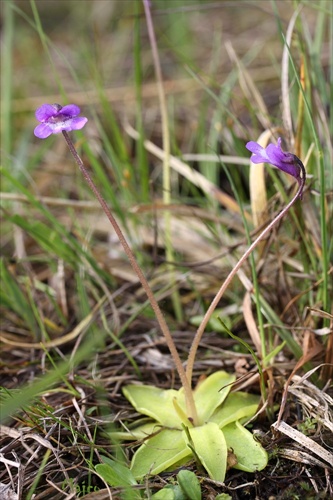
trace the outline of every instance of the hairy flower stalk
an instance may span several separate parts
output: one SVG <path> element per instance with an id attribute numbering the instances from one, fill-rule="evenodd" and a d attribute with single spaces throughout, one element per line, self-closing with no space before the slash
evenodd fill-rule
<path id="1" fill-rule="evenodd" d="M 259 235 L 247 249 L 229 274 L 206 312 L 204 317 L 197 331 L 190 350 L 188 358 L 186 372 L 187 378 L 191 383 L 195 357 L 203 334 L 208 322 L 226 290 L 234 277 L 244 262 L 256 247 L 260 241 L 264 239 L 270 232 L 275 225 L 280 221 L 289 210 L 299 197 L 301 200 L 306 179 L 306 172 L 303 164 L 297 156 L 291 153 L 282 151 L 281 146 L 281 138 L 279 138 L 277 145 L 269 144 L 266 149 L 255 142 L 251 141 L 246 144 L 246 148 L 253 153 L 250 160 L 254 163 L 269 163 L 292 176 L 297 180 L 299 186 L 297 191 L 293 198 L 284 208 L 268 225 Z"/>
<path id="2" fill-rule="evenodd" d="M 167 324 L 160 308 L 147 280 L 137 262 L 135 257 L 110 209 L 94 183 L 88 171 L 84 165 L 68 133 L 69 131 L 81 129 L 85 125 L 88 120 L 84 117 L 79 117 L 80 107 L 71 104 L 64 107 L 58 104 L 44 104 L 35 112 L 36 119 L 42 123 L 36 127 L 34 131 L 35 136 L 43 139 L 54 133 L 56 134 L 62 132 L 72 155 L 89 186 L 99 202 L 104 212 L 112 225 L 127 256 L 146 293 L 155 314 L 161 330 L 165 338 L 184 389 L 185 401 L 188 419 L 194 425 L 198 425 L 198 417 L 193 395 L 189 381 Z"/>

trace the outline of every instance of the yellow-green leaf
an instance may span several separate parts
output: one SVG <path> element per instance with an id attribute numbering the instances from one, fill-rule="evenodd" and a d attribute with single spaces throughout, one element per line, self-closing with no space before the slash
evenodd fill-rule
<path id="1" fill-rule="evenodd" d="M 230 423 L 243 419 L 249 420 L 256 412 L 261 397 L 243 392 L 236 392 L 228 395 L 228 397 L 221 407 L 217 409 L 211 417 L 210 421 L 217 423 L 221 429 L 222 428 Z"/>
<path id="2" fill-rule="evenodd" d="M 231 384 L 235 379 L 235 375 L 229 374 L 223 371 L 219 371 L 214 373 L 198 384 L 194 391 L 194 398 L 197 409 L 200 424 L 203 424 L 209 420 L 211 416 L 218 406 L 220 406 L 227 397 L 231 389 Z"/>
<path id="3" fill-rule="evenodd" d="M 232 449 L 237 458 L 237 463 L 234 467 L 241 470 L 249 472 L 253 472 L 257 470 L 261 470 L 265 468 L 268 461 L 268 457 L 267 453 L 261 445 L 260 443 L 255 440 L 253 435 L 238 422 L 234 422 L 222 428 L 228 447 Z"/>
<path id="4" fill-rule="evenodd" d="M 223 482 L 225 478 L 227 463 L 227 455 L 228 451 L 227 444 L 222 431 L 221 431 L 216 423 L 210 422 L 199 427 L 188 429 L 195 452 L 203 466 L 207 471 L 211 479 Z M 189 442 L 185 432 L 183 430 L 184 439 L 187 441 L 188 445 L 192 445 Z"/>
<path id="5" fill-rule="evenodd" d="M 153 386 L 141 385 L 128 385 L 123 388 L 123 392 L 126 397 L 138 412 L 147 415 L 151 417 L 161 424 L 167 427 L 181 427 L 181 423 L 173 403 L 173 399 L 176 398 L 179 406 L 185 411 L 184 396 L 180 391 L 172 390 L 164 390 Z"/>
<path id="6" fill-rule="evenodd" d="M 183 432 L 178 430 L 172 430 L 166 429 L 143 443 L 133 456 L 131 467 L 132 472 L 135 478 L 138 479 L 143 478 L 145 475 L 150 474 L 155 475 L 167 469 L 186 457 L 191 455 L 191 450 L 187 447 L 183 436 Z"/>

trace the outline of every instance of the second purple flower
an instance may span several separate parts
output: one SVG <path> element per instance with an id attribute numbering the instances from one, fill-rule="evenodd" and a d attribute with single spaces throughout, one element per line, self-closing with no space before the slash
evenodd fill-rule
<path id="1" fill-rule="evenodd" d="M 300 184 L 302 180 L 302 174 L 304 167 L 300 159 L 295 155 L 291 153 L 283 151 L 281 147 L 281 138 L 278 138 L 277 145 L 270 144 L 265 148 L 253 141 L 248 142 L 246 145 L 247 149 L 252 152 L 251 161 L 256 164 L 261 163 L 269 163 L 275 166 L 281 170 L 293 176 L 298 182 Z"/>

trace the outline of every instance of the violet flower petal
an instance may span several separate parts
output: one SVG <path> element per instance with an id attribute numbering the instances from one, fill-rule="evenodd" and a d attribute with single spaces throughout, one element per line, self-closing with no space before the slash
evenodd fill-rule
<path id="1" fill-rule="evenodd" d="M 49 118 L 53 116 L 57 113 L 57 110 L 54 105 L 46 104 L 44 104 L 36 110 L 35 115 L 37 120 L 41 122 L 45 121 Z"/>
<path id="2" fill-rule="evenodd" d="M 71 129 L 74 130 L 78 130 L 83 128 L 87 122 L 89 120 L 85 117 L 76 117 L 71 120 Z"/>
<path id="3" fill-rule="evenodd" d="M 257 143 L 253 141 L 251 141 L 246 144 L 246 148 L 252 152 L 253 154 L 250 160 L 254 163 L 261 163 L 269 161 L 269 159 L 264 148 Z"/>
<path id="4" fill-rule="evenodd" d="M 264 149 L 263 147 L 256 142 L 252 141 L 251 141 L 246 144 L 246 148 L 252 152 L 252 153 L 257 154 L 261 154 Z"/>
<path id="5" fill-rule="evenodd" d="M 77 105 L 71 104 L 70 104 L 60 108 L 62 109 L 58 112 L 64 115 L 74 117 L 80 114 L 80 109 Z"/>
<path id="6" fill-rule="evenodd" d="M 39 125 L 34 129 L 34 135 L 39 138 L 42 139 L 44 139 L 48 137 L 53 133 L 51 128 L 50 128 L 48 124 L 45 124 L 43 123 Z"/>

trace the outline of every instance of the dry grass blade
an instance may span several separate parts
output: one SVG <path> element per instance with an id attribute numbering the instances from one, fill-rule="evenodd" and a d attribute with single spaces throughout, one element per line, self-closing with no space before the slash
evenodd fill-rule
<path id="1" fill-rule="evenodd" d="M 222 192 L 218 187 L 208 180 L 199 172 L 192 169 L 185 163 L 179 159 L 173 156 L 170 156 L 170 166 L 194 185 L 203 190 L 207 194 L 234 213 L 240 213 L 240 209 L 238 205 L 232 197 Z M 151 142 L 145 139 L 144 144 L 146 149 L 151 153 L 161 160 L 163 160 L 165 155 L 163 150 Z M 139 139 L 139 133 L 128 124 L 126 124 L 125 129 L 129 136 L 137 140 Z M 249 214 L 245 212 L 245 216 L 250 219 Z"/>
<path id="2" fill-rule="evenodd" d="M 43 342 L 35 343 L 23 342 L 19 340 L 15 340 L 11 339 L 4 333 L 0 334 L 0 340 L 4 343 L 9 345 L 16 346 L 22 348 L 28 348 L 41 349 L 43 350 L 63 345 L 73 340 L 79 336 L 83 332 L 87 329 L 95 317 L 97 313 L 107 298 L 104 296 L 95 306 L 91 312 L 70 332 L 62 337 L 53 340 L 49 342 Z"/>
<path id="3" fill-rule="evenodd" d="M 19 500 L 17 493 L 5 484 L 1 483 L 0 484 L 0 495 L 1 500 Z"/>
<path id="4" fill-rule="evenodd" d="M 279 456 L 281 456 L 290 460 L 301 463 L 301 464 L 305 464 L 313 466 L 318 466 L 322 468 L 326 468 L 327 466 L 326 462 L 321 461 L 314 457 L 310 454 L 303 451 L 299 450 L 284 448 L 280 448 L 279 452 Z"/>
<path id="5" fill-rule="evenodd" d="M 112 496 L 110 490 L 105 489 L 91 493 L 88 494 L 83 497 L 81 497 L 81 500 L 112 500 L 112 499 L 116 500 L 116 498 Z"/>
<path id="6" fill-rule="evenodd" d="M 318 426 L 325 428 L 329 431 L 329 436 L 333 436 L 333 416 L 332 412 L 333 404 L 333 398 L 328 394 L 311 383 L 308 379 L 319 367 L 315 368 L 302 377 L 294 375 L 292 379 L 293 385 L 288 388 L 288 393 L 292 394 L 302 408 L 304 415 Z M 333 454 L 315 441 L 289 425 L 285 422 L 278 421 L 273 424 L 273 428 L 281 432 L 295 441 L 300 445 L 321 458 L 324 462 L 329 463 L 333 469 Z M 321 440 L 324 442 L 324 438 Z"/>
<path id="7" fill-rule="evenodd" d="M 44 196 L 36 196 L 35 199 L 40 202 L 46 205 L 52 206 L 63 207 L 69 207 L 88 210 L 91 209 L 96 209 L 100 210 L 100 206 L 98 202 L 86 200 L 87 201 L 79 200 L 74 200 L 66 199 Z M 0 198 L 3 200 L 18 201 L 26 203 L 32 203 L 27 196 L 22 194 L 16 193 L 4 192 L 0 192 Z"/>
<path id="8" fill-rule="evenodd" d="M 317 355 L 322 352 L 322 346 L 317 342 L 313 339 L 311 334 L 308 330 L 304 335 L 303 354 L 296 364 L 286 382 L 283 394 L 278 417 L 277 422 L 278 426 L 282 418 L 287 400 L 287 397 L 291 380 L 292 380 L 298 370 L 310 360 L 314 358 Z"/>
<path id="9" fill-rule="evenodd" d="M 67 481 L 69 481 L 69 476 L 65 467 L 62 462 L 59 455 L 59 451 L 54 448 L 49 440 L 36 433 L 29 432 L 30 428 L 21 428 L 20 431 L 1 425 L 0 428 L 0 437 L 5 437 L 7 436 L 13 438 L 16 443 L 20 443 L 23 447 L 24 451 L 21 455 L 17 463 L 11 464 L 18 468 L 18 499 L 21 499 L 21 484 L 23 485 L 24 477 L 27 473 L 28 466 L 33 464 L 34 460 L 41 454 L 41 448 L 45 448 L 53 453 L 54 456 L 59 468 Z M 34 445 L 30 446 L 27 442 L 33 440 L 40 446 L 35 447 Z M 7 446 L 2 448 L 4 453 L 7 452 Z M 55 426 L 52 427 L 47 436 L 51 434 Z M 9 449 L 13 448 L 10 444 Z M 26 457 L 30 454 L 29 458 Z"/>
<path id="10" fill-rule="evenodd" d="M 250 162 L 250 174 L 249 181 L 251 205 L 251 210 L 253 219 L 253 223 L 256 228 L 267 222 L 267 195 L 265 181 L 265 167 L 263 163 L 257 164 Z M 276 131 L 276 129 L 272 130 L 267 130 L 262 133 L 258 139 L 258 145 L 259 143 L 264 149 L 273 135 Z"/>
<path id="11" fill-rule="evenodd" d="M 260 336 L 255 319 L 252 312 L 251 303 L 251 296 L 250 292 L 246 292 L 243 301 L 243 314 L 244 318 L 248 331 L 258 353 L 261 354 L 261 345 Z"/>
<path id="12" fill-rule="evenodd" d="M 27 97 L 23 99 L 15 99 L 13 102 L 13 112 L 21 112 L 34 110 L 45 102 L 59 102 L 62 96 L 58 94 L 51 94 L 41 97 Z M 124 85 L 118 87 L 106 88 L 102 90 L 110 103 L 129 102 L 133 103 L 137 97 L 132 85 L 128 86 Z M 193 92 L 197 92 L 201 90 L 199 84 L 192 79 L 179 79 L 175 80 L 164 81 L 165 90 L 167 94 L 172 94 Z M 98 91 L 94 90 L 87 91 L 81 92 L 68 92 L 67 96 L 68 102 L 75 102 L 79 105 L 85 105 L 88 103 L 98 105 L 100 104 L 100 95 Z M 143 98 L 148 99 L 155 98 L 157 95 L 156 82 L 152 83 L 145 83 L 142 90 Z"/>
<path id="13" fill-rule="evenodd" d="M 333 434 L 333 415 L 332 411 L 333 407 L 333 398 L 328 394 L 311 383 L 303 377 L 294 375 L 293 380 L 294 384 L 289 387 L 289 393 L 293 394 L 298 399 L 304 410 L 306 410 L 307 415 L 319 422 Z"/>
<path id="14" fill-rule="evenodd" d="M 312 439 L 306 436 L 301 432 L 282 421 L 278 424 L 276 421 L 272 426 L 273 428 L 289 437 L 294 441 L 298 443 L 302 447 L 307 449 L 318 456 L 332 467 L 333 467 L 333 454 L 328 451 L 317 443 Z"/>
<path id="15" fill-rule="evenodd" d="M 299 6 L 295 11 L 289 23 L 286 35 L 286 41 L 283 52 L 282 59 L 282 78 L 281 76 L 282 84 L 281 90 L 282 100 L 282 117 L 285 129 L 287 133 L 289 144 L 291 148 L 294 146 L 294 140 L 293 127 L 291 115 L 289 90 L 289 51 L 288 47 L 290 47 L 293 31 L 296 20 L 302 7 L 303 6 Z"/>
<path id="16" fill-rule="evenodd" d="M 245 95 L 250 102 L 254 101 L 258 109 L 257 116 L 261 123 L 264 129 L 271 129 L 272 125 L 269 118 L 270 114 L 260 93 L 256 87 L 249 73 L 244 66 L 238 57 L 230 41 L 226 42 L 226 48 L 230 58 L 237 66 L 239 70 L 239 77 L 240 85 Z"/>

